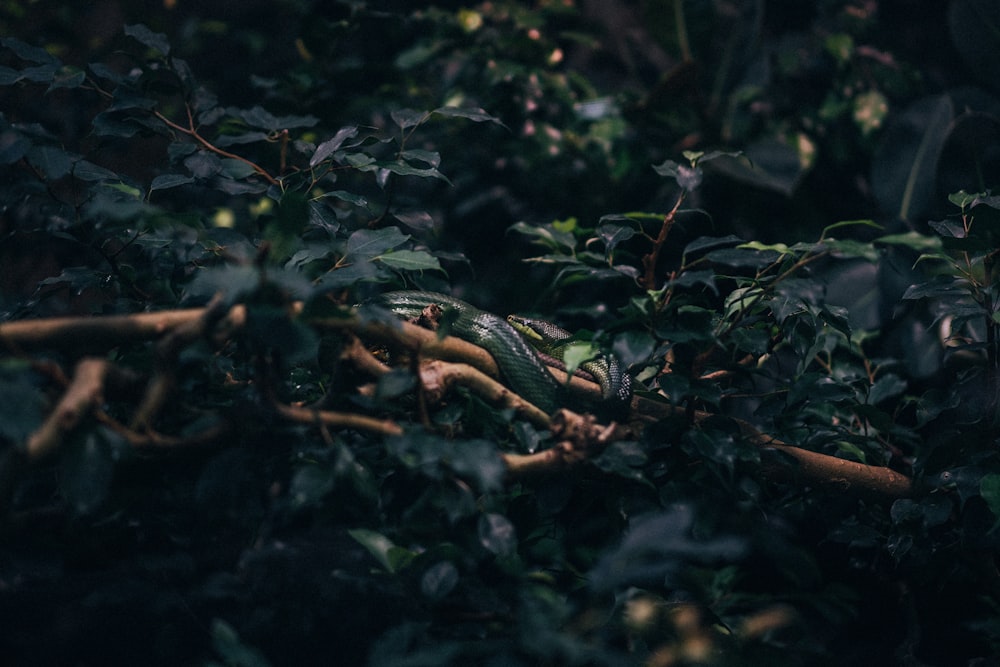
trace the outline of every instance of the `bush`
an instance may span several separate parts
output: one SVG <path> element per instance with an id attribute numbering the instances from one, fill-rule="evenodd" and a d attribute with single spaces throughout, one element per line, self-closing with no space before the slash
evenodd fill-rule
<path id="1" fill-rule="evenodd" d="M 598 46 L 591 9 L 542 2 L 536 12 L 506 1 L 470 8 L 287 5 L 302 21 L 297 65 L 254 79 L 253 91 L 207 86 L 166 36 L 140 23 L 128 24 L 105 59 L 77 65 L 23 39 L 4 37 L 0 79 L 13 103 L 0 121 L 3 186 L 0 396 L 3 650 L 12 663 L 287 664 L 806 664 L 971 663 L 996 651 L 998 472 L 996 255 L 1000 200 L 990 193 L 994 118 L 985 110 L 992 96 L 967 89 L 918 98 L 917 69 L 857 43 L 885 23 L 820 2 L 780 41 L 762 44 L 738 32 L 723 51 L 727 19 L 678 3 L 673 27 L 625 69 L 633 89 L 612 97 L 601 90 L 602 67 L 624 52 Z M 374 297 L 392 289 L 452 292 L 484 307 L 513 301 L 574 331 L 561 361 L 566 372 L 608 353 L 628 367 L 635 391 L 626 415 L 544 413 L 502 385 L 493 356 L 449 335 L 460 328 L 453 311 L 429 314 L 438 334 L 401 322 Z M 715 219 L 713 192 L 782 194 L 790 211 L 811 199 L 809 179 L 837 171 L 854 175 L 872 161 L 872 193 L 845 197 L 869 218 L 784 227 L 791 238 L 739 234 L 749 213 L 760 230 L 772 221 L 752 205 Z M 716 74 L 710 103 L 666 113 L 661 97 L 705 85 L 693 62 Z M 949 8 L 953 34 L 977 33 L 971 1 Z M 974 74 L 986 71 L 988 54 L 964 47 Z M 676 49 L 682 60 L 661 79 L 649 76 Z M 367 93 L 339 105 L 336 85 L 352 91 L 363 81 Z M 892 96 L 914 100 L 907 110 L 882 117 Z M 573 375 L 574 391 L 593 396 L 595 383 Z M 744 78 L 724 74 L 739 52 Z M 738 145 L 743 151 L 693 150 L 703 145 Z M 807 74 L 817 89 L 792 97 Z M 329 57 L 348 44 L 357 58 Z M 803 159 L 818 144 L 824 160 Z"/>

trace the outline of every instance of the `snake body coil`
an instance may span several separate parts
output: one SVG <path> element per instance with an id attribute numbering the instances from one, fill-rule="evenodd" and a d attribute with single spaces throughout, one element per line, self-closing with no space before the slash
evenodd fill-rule
<path id="1" fill-rule="evenodd" d="M 505 319 L 491 313 L 478 309 L 464 301 L 438 293 L 422 291 L 395 291 L 382 294 L 376 301 L 402 317 L 418 318 L 426 307 L 436 305 L 445 310 L 455 311 L 456 317 L 451 323 L 451 333 L 488 351 L 494 358 L 502 374 L 518 394 L 547 413 L 551 413 L 567 400 L 567 393 L 551 374 L 530 343 Z M 631 396 L 631 380 L 618 361 L 611 356 L 590 362 L 592 368 L 586 368 L 601 385 L 604 399 L 601 403 L 616 413 L 627 407 Z"/>

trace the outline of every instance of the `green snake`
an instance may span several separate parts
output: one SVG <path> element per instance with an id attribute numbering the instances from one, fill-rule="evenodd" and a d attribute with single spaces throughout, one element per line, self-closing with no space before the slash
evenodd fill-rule
<path id="1" fill-rule="evenodd" d="M 395 291 L 382 294 L 375 302 L 403 317 L 417 319 L 426 307 L 436 305 L 446 311 L 453 311 L 450 333 L 483 348 L 493 356 L 503 376 L 518 394 L 547 413 L 552 413 L 563 403 L 575 404 L 565 389 L 549 372 L 538 351 L 561 360 L 561 346 L 567 343 L 572 334 L 547 322 L 512 316 L 505 319 L 450 296 L 428 291 Z M 612 356 L 602 356 L 580 365 L 601 385 L 602 399 L 597 404 L 584 407 L 609 416 L 622 416 L 627 410 L 632 396 L 631 377 L 618 359 Z"/>

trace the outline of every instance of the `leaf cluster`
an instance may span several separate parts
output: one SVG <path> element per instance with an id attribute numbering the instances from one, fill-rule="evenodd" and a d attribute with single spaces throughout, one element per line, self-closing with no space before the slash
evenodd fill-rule
<path id="1" fill-rule="evenodd" d="M 717 77 L 716 130 L 747 151 L 681 151 L 646 161 L 636 177 L 630 132 L 655 118 L 681 128 L 686 116 L 654 110 L 672 79 L 625 107 L 559 63 L 588 38 L 579 13 L 564 3 L 498 3 L 457 10 L 426 6 L 396 14 L 349 2 L 351 14 L 305 33 L 301 68 L 246 108 L 220 101 L 166 36 L 138 23 L 126 26 L 114 58 L 77 67 L 26 41 L 5 36 L 0 84 L 39 107 L 69 101 L 87 117 L 86 138 L 75 144 L 17 110 L 0 116 L 2 263 L 29 268 L 0 291 L 0 501 L 3 550 L 1 606 L 12 620 L 0 646 L 12 659 L 56 664 L 100 654 L 120 663 L 301 664 L 335 656 L 353 664 L 804 664 L 891 660 L 966 661 L 989 656 L 1000 643 L 995 562 L 1000 506 L 998 440 L 997 198 L 980 182 L 949 197 L 950 210 L 923 233 L 856 219 L 826 225 L 810 240 L 748 238 L 714 227 L 709 191 L 713 172 L 794 188 L 776 177 L 765 135 L 846 132 L 863 148 L 876 133 L 881 88 L 909 80 L 853 43 L 851 24 L 821 44 L 838 84 L 868 73 L 864 95 L 830 85 L 811 125 L 762 124 L 752 105 L 788 89 Z M 514 281 L 521 305 L 575 329 L 564 369 L 599 351 L 618 356 L 636 380 L 630 413 L 617 423 L 568 413 L 544 415 L 505 388 L 481 350 L 397 319 L 369 301 L 379 290 L 415 288 L 476 295 L 471 262 L 444 229 L 440 192 L 488 188 L 482 171 L 464 167 L 498 146 L 478 139 L 496 131 L 519 143 L 507 158 L 531 169 L 553 168 L 534 188 L 566 187 L 538 209 L 557 208 L 587 189 L 578 161 L 603 160 L 623 182 L 652 183 L 663 196 L 644 210 L 511 223 L 507 235 L 545 290 Z M 409 89 L 428 104 L 388 103 L 384 88 L 357 104 L 356 122 L 324 108 L 326 76 L 349 76 L 350 62 L 320 58 L 324 49 L 357 42 L 363 22 L 376 21 L 397 51 L 389 77 L 413 80 L 448 65 L 451 96 Z M 688 61 L 713 43 L 689 39 L 704 17 L 678 2 L 677 46 Z M 803 67 L 784 44 L 773 54 L 780 81 L 799 82 Z M 903 181 L 907 215 L 926 184 L 922 154 Z M 752 48 L 738 32 L 722 61 Z M 304 99 L 295 114 L 280 102 L 296 90 Z M 945 620 L 955 629 L 947 638 L 933 632 Z M 57 620 L 61 637 L 42 641 Z M 58 613 L 33 601 L 57 600 Z M 138 160 L 107 159 L 118 150 Z"/>

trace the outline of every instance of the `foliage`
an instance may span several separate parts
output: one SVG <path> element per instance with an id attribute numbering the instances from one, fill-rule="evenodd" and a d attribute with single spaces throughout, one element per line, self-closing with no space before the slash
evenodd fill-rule
<path id="1" fill-rule="evenodd" d="M 978 89 L 927 90 L 916 67 L 868 44 L 885 25 L 863 7 L 817 2 L 783 39 L 758 40 L 774 27 L 738 2 L 741 20 L 686 3 L 650 3 L 673 27 L 636 38 L 644 56 L 627 60 L 628 45 L 603 48 L 586 9 L 555 2 L 406 7 L 289 2 L 289 15 L 300 18 L 296 65 L 254 79 L 253 95 L 202 82 L 195 39 L 183 45 L 141 22 L 127 24 L 105 58 L 79 64 L 26 38 L 0 38 L 0 81 L 11 103 L 1 119 L 0 440 L 2 649 L 13 664 L 84 662 L 188 664 L 446 664 L 672 665 L 964 663 L 996 653 L 1000 471 L 997 453 L 1000 341 L 996 268 L 1000 211 L 993 167 L 994 97 Z M 510 301 L 573 327 L 582 348 L 616 354 L 636 378 L 629 419 L 613 425 L 536 414 L 477 372 L 426 361 L 451 340 L 418 333 L 369 301 L 376 293 L 402 287 L 454 292 L 483 304 Z M 871 163 L 871 196 L 836 181 L 837 194 L 870 218 L 838 220 L 811 198 L 822 225 L 781 225 L 750 207 L 717 222 L 715 193 L 762 192 L 800 199 L 815 177 L 858 170 Z M 965 42 L 991 43 L 974 0 L 956 0 L 947 9 L 953 41 L 973 74 L 993 89 L 991 51 Z M 621 57 L 628 85 L 613 96 L 602 89 L 610 56 Z M 736 218 L 749 213 L 762 233 L 744 237 Z M 442 359 L 481 363 L 460 347 Z M 528 268 L 511 280 L 511 256 Z M 505 213 L 474 224 L 491 207 Z"/>

